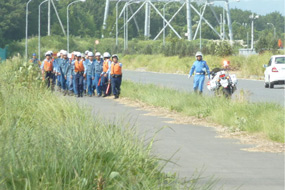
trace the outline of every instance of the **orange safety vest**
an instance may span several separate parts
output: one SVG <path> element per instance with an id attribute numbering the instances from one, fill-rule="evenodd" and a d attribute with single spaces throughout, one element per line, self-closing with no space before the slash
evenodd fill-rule
<path id="1" fill-rule="evenodd" d="M 52 60 L 45 60 L 44 63 L 44 71 L 49 72 L 47 71 L 52 71 L 53 69 L 53 64 Z"/>
<path id="2" fill-rule="evenodd" d="M 83 72 L 84 71 L 84 67 L 82 59 L 81 61 L 76 60 L 75 63 L 75 70 L 74 68 L 75 72 Z"/>
<path id="3" fill-rule="evenodd" d="M 111 75 L 115 74 L 116 75 L 122 75 L 122 68 L 119 63 L 115 63 L 113 62 L 111 66 Z"/>
<path id="4" fill-rule="evenodd" d="M 107 59 L 108 60 L 104 60 L 103 65 L 103 72 L 106 73 L 108 71 L 109 67 L 109 60 Z"/>

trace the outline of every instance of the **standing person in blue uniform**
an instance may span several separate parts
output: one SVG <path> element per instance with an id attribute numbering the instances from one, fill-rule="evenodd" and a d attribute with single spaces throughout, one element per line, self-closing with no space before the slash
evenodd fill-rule
<path id="1" fill-rule="evenodd" d="M 196 55 L 196 59 L 197 59 L 194 63 L 190 70 L 188 78 L 190 78 L 193 74 L 195 70 L 194 84 L 193 87 L 195 94 L 199 89 L 199 94 L 202 94 L 203 90 L 203 87 L 205 79 L 206 71 L 208 75 L 209 80 L 210 78 L 210 71 L 208 66 L 206 62 L 206 61 L 203 60 L 203 56 L 201 52 L 197 52 Z"/>
<path id="2" fill-rule="evenodd" d="M 87 78 L 88 77 L 84 76 L 83 85 L 83 89 L 84 95 L 87 95 Z M 82 53 L 81 52 L 82 57 L 81 58 L 83 62 L 84 67 L 86 67 L 86 64 L 88 60 L 88 55 L 89 54 L 85 55 Z"/>
<path id="3" fill-rule="evenodd" d="M 67 52 L 66 51 L 62 51 L 62 56 L 61 58 L 57 60 L 58 70 L 58 74 L 60 77 L 61 87 L 64 92 L 64 95 L 66 95 L 68 91 L 66 90 L 68 89 L 66 85 L 66 68 L 69 63 L 69 60 L 67 56 Z"/>
<path id="4" fill-rule="evenodd" d="M 83 77 L 84 73 L 84 67 L 83 60 L 81 58 L 81 54 L 82 53 L 78 52 L 76 58 L 76 60 L 74 64 L 75 80 L 75 85 L 77 89 L 78 97 L 83 97 L 83 85 L 84 75 Z"/>
<path id="5" fill-rule="evenodd" d="M 103 93 L 103 97 L 105 97 L 110 94 L 111 90 L 110 89 L 108 95 L 106 92 L 107 88 L 107 86 L 111 84 L 111 80 L 110 73 L 112 60 L 111 62 L 110 58 L 111 56 L 109 52 L 105 52 L 103 55 L 104 60 L 103 65 L 103 71 L 101 75 L 102 78 L 101 79 L 102 89 Z M 110 88 L 110 86 L 108 87 Z"/>
<path id="6" fill-rule="evenodd" d="M 65 78 L 67 82 L 66 83 L 67 88 L 68 92 L 68 95 L 72 95 L 73 91 L 74 93 L 73 86 L 73 82 L 72 78 L 73 72 L 73 66 L 71 58 L 71 55 L 68 55 L 68 64 L 66 65 L 65 72 Z"/>
<path id="7" fill-rule="evenodd" d="M 57 86 L 58 91 L 61 91 L 61 79 L 59 73 L 60 73 L 59 70 L 58 66 L 58 62 L 61 58 L 61 57 L 60 53 L 57 53 L 57 58 L 53 60 L 55 74 L 54 75 L 54 79 Z"/>
<path id="8" fill-rule="evenodd" d="M 101 90 L 102 84 L 101 86 L 102 82 L 102 75 L 101 75 L 103 71 L 103 60 L 101 58 L 101 54 L 100 52 L 96 52 L 95 57 L 96 59 L 94 63 L 94 75 L 93 86 L 95 90 L 96 88 L 97 97 L 101 97 L 102 93 L 102 88 Z"/>
<path id="9" fill-rule="evenodd" d="M 112 61 L 113 61 L 111 65 L 111 79 L 113 91 L 113 94 L 115 99 L 119 98 L 120 92 L 120 88 L 122 80 L 122 63 L 121 63 L 117 60 L 119 59 L 117 55 L 115 54 L 116 55 L 112 55 Z"/>
<path id="10" fill-rule="evenodd" d="M 30 63 L 32 63 L 36 66 L 40 67 L 41 65 L 41 63 L 39 59 L 37 58 L 36 53 L 33 53 L 32 56 L 31 60 L 30 58 Z"/>
<path id="11" fill-rule="evenodd" d="M 75 64 L 75 62 L 77 58 L 77 52 L 72 52 L 71 57 L 71 62 L 72 68 L 71 66 L 72 70 L 72 76 L 71 78 L 73 86 L 73 91 L 76 98 L 78 95 L 77 87 L 76 84 L 75 79 L 76 81 L 76 74 L 74 70 Z"/>
<path id="12" fill-rule="evenodd" d="M 87 82 L 88 96 L 91 97 L 92 97 L 94 91 L 92 83 L 93 83 L 94 75 L 94 56 L 93 52 L 88 52 L 88 57 L 85 61 L 84 68 L 85 66 L 84 77 L 85 77 Z"/>

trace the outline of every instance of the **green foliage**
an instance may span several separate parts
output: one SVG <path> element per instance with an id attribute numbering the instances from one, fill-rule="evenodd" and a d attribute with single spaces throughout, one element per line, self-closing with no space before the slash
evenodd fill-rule
<path id="1" fill-rule="evenodd" d="M 122 96 L 129 98 L 133 100 L 138 100 L 153 106 L 162 107 L 172 111 L 176 111 L 186 116 L 194 116 L 200 118 L 206 118 L 211 121 L 229 128 L 234 131 L 247 131 L 251 133 L 260 133 L 265 135 L 269 139 L 275 141 L 284 143 L 284 124 L 285 120 L 284 115 L 285 109 L 279 105 L 271 103 L 249 103 L 240 98 L 236 101 L 218 97 L 201 96 L 197 95 L 161 87 L 152 84 L 144 85 L 146 84 L 134 83 L 129 81 L 125 81 L 122 86 Z M 272 117 L 267 117 L 269 113 Z"/>
<path id="2" fill-rule="evenodd" d="M 256 49 L 256 51 L 261 52 L 265 50 L 271 50 L 272 52 L 276 52 L 278 48 L 278 39 L 273 37 L 273 35 L 262 35 L 257 42 L 255 47 Z"/>
<path id="3" fill-rule="evenodd" d="M 163 55 L 159 54 L 160 55 L 127 55 L 122 57 L 121 61 L 126 64 L 123 66 L 128 69 L 144 69 L 148 71 L 160 72 L 169 73 L 179 73 L 188 74 L 190 69 L 192 65 L 195 60 L 195 56 L 189 56 L 181 58 L 178 56 L 169 56 L 167 57 Z M 264 74 L 263 64 L 267 64 L 270 58 L 274 54 L 271 52 L 264 52 L 263 54 L 257 55 L 253 55 L 248 57 L 240 56 L 231 56 L 221 57 L 213 55 L 204 55 L 204 60 L 206 60 L 211 70 L 217 67 L 222 67 L 222 64 L 225 59 L 230 61 L 230 71 L 237 73 L 238 77 L 249 78 L 253 77 L 256 79 L 261 79 Z"/>
<path id="4" fill-rule="evenodd" d="M 226 41 L 221 41 L 223 42 L 214 43 L 216 42 L 211 42 L 212 44 L 210 45 L 211 51 L 215 51 L 211 54 L 214 55 L 220 56 L 222 57 L 229 56 L 233 54 L 233 50 L 231 45 Z"/>
<path id="5" fill-rule="evenodd" d="M 0 135 L 0 189 L 80 189 L 84 190 L 99 189 L 191 189 L 198 184 L 194 183 L 182 185 L 174 175 L 161 173 L 162 167 L 159 163 L 159 159 L 151 155 L 152 141 L 147 146 L 145 140 L 135 136 L 136 132 L 132 128 L 119 123 L 115 124 L 108 123 L 99 117 L 92 116 L 89 108 L 79 106 L 74 99 L 66 99 L 47 90 L 39 78 L 37 68 L 28 63 L 24 63 L 18 57 L 0 64 Z M 209 187 L 200 189 L 211 189 Z"/>
<path id="6" fill-rule="evenodd" d="M 108 16 L 106 31 L 102 29 L 103 20 L 104 14 L 105 0 L 98 0 L 94 1 L 88 0 L 85 3 L 79 2 L 70 6 L 69 12 L 70 34 L 84 38 L 90 37 L 95 39 L 99 39 L 103 36 L 106 38 L 115 38 L 115 3 L 110 3 L 110 10 Z M 25 12 L 26 0 L 10 0 L 0 2 L 0 11 L 2 18 L 0 21 L 0 47 L 4 47 L 8 44 L 21 39 L 25 38 Z M 263 35 L 273 34 L 272 27 L 267 25 L 268 21 L 276 26 L 277 37 L 283 39 L 281 35 L 284 31 L 284 16 L 278 12 L 274 12 L 258 18 L 255 24 L 256 32 L 256 39 Z M 251 12 L 238 9 L 231 9 L 234 39 L 242 40 L 246 40 L 247 32 L 250 32 L 249 16 Z M 29 14 L 28 37 L 38 35 L 38 6 L 43 0 L 33 0 L 29 5 Z M 135 16 L 140 30 L 137 30 L 135 23 L 133 21 L 129 22 L 129 33 L 128 35 L 130 40 L 134 38 L 140 39 L 144 39 L 143 33 L 144 31 L 144 11 L 142 10 Z M 186 10 L 182 9 L 180 13 L 174 19 L 171 23 L 178 33 L 185 38 L 184 35 L 187 31 L 186 17 Z M 161 17 L 155 11 L 151 11 L 151 17 L 152 17 L 150 34 L 152 39 L 156 36 L 163 26 Z M 66 10 L 67 5 L 73 1 L 69 0 L 54 1 L 65 29 L 66 30 L 67 17 Z M 52 7 L 51 12 L 51 35 L 63 35 L 62 30 L 58 22 L 54 9 Z M 41 10 L 41 36 L 47 36 L 47 3 L 43 3 Z M 202 39 L 218 39 L 218 36 L 211 30 L 207 24 L 202 23 Z M 204 16 L 218 32 L 221 26 L 216 20 L 208 6 Z M 166 18 L 169 19 L 174 14 L 182 4 L 173 2 L 166 7 Z M 199 20 L 199 16 L 192 10 L 192 28 L 194 32 L 198 25 L 194 23 Z M 176 38 L 176 35 L 167 27 L 166 34 L 166 38 Z M 123 37 L 121 26 L 124 26 L 122 17 L 119 21 L 119 37 Z M 222 14 L 222 7 L 214 6 L 217 15 Z M 163 4 L 154 2 L 158 9 L 162 12 Z M 133 10 L 139 9 L 140 4 L 131 4 Z M 123 8 L 124 4 L 119 2 L 119 11 Z M 195 3 L 191 4 L 198 9 L 201 7 Z M 240 23 L 247 23 L 246 28 Z M 127 52 L 132 52 L 131 46 Z M 181 52 L 182 57 L 185 52 Z M 189 48 L 186 52 L 189 52 Z"/>

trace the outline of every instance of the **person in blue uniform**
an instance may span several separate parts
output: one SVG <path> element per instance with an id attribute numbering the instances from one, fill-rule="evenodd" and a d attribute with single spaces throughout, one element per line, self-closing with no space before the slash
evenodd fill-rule
<path id="1" fill-rule="evenodd" d="M 193 74 L 195 72 L 194 82 L 193 89 L 196 94 L 199 89 L 199 94 L 202 94 L 203 90 L 204 83 L 205 79 L 205 75 L 207 74 L 209 79 L 210 79 L 210 71 L 206 61 L 203 60 L 203 56 L 201 52 L 197 52 L 196 55 L 196 59 L 197 59 L 192 66 L 190 70 L 188 78 L 190 78 Z"/>
<path id="2" fill-rule="evenodd" d="M 96 52 L 95 57 L 96 58 L 94 64 L 94 75 L 93 79 L 94 77 L 93 83 L 94 91 L 96 88 L 97 97 L 101 97 L 102 93 L 102 78 L 101 74 L 103 71 L 103 59 L 102 61 L 100 52 Z"/>

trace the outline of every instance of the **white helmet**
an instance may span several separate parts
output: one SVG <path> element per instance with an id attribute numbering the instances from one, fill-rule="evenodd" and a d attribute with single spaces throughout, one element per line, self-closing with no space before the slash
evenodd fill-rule
<path id="1" fill-rule="evenodd" d="M 82 56 L 80 52 L 78 52 L 76 53 L 77 57 L 81 57 Z"/>
<path id="2" fill-rule="evenodd" d="M 57 57 L 60 57 L 60 54 L 62 53 L 58 52 L 57 55 Z"/>
<path id="3" fill-rule="evenodd" d="M 85 51 L 85 55 L 89 55 L 87 54 L 91 51 L 87 50 Z"/>
<path id="4" fill-rule="evenodd" d="M 203 54 L 199 51 L 198 51 L 195 56 L 195 57 L 199 56 L 203 57 Z"/>
<path id="5" fill-rule="evenodd" d="M 112 58 L 116 57 L 118 60 L 119 58 L 117 54 L 113 54 L 115 55 L 112 55 Z"/>
<path id="6" fill-rule="evenodd" d="M 100 52 L 96 52 L 95 54 L 96 58 L 97 56 L 101 57 L 101 53 Z"/>
<path id="7" fill-rule="evenodd" d="M 49 51 L 45 53 L 45 56 L 50 56 L 51 55 Z"/>
<path id="8" fill-rule="evenodd" d="M 88 52 L 88 57 L 93 57 L 94 56 L 93 52 Z"/>
<path id="9" fill-rule="evenodd" d="M 64 50 L 62 51 L 62 55 L 68 55 L 68 52 Z"/>
<path id="10" fill-rule="evenodd" d="M 111 56 L 109 52 L 105 52 L 103 55 L 104 58 L 110 58 Z"/>

